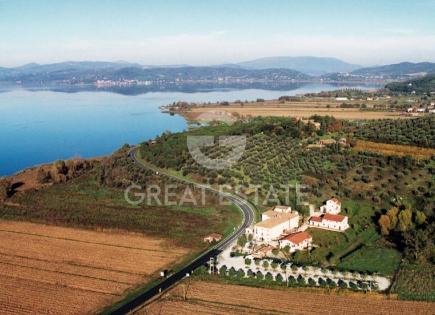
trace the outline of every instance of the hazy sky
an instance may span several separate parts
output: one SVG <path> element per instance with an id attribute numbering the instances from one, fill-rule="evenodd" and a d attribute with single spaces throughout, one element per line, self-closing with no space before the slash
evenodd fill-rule
<path id="1" fill-rule="evenodd" d="M 216 1 L 199 0 L 157 1 L 113 0 L 0 0 L 0 66 L 13 66 L 31 62 L 46 63 L 70 60 L 123 60 L 145 64 L 187 64 L 200 65 L 242 61 L 260 57 L 286 55 L 293 56 L 304 55 L 337 57 L 349 62 L 365 65 L 391 63 L 403 61 L 435 61 L 435 0 L 375 0 L 360 1 L 356 0 L 336 1 L 321 0 L 287 1 L 222 0 Z"/>

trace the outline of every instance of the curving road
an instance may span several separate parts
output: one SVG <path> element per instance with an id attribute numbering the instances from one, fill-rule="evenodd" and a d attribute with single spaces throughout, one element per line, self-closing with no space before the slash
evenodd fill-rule
<path id="1" fill-rule="evenodd" d="M 141 168 L 148 169 L 158 172 L 163 175 L 174 179 L 215 193 L 225 198 L 237 206 L 243 216 L 243 223 L 230 235 L 216 244 L 208 250 L 200 255 L 180 270 L 173 273 L 144 292 L 140 295 L 129 301 L 121 304 L 118 308 L 107 313 L 109 314 L 125 314 L 135 309 L 168 288 L 192 273 L 192 271 L 203 265 L 210 260 L 210 258 L 215 257 L 232 243 L 237 240 L 254 221 L 255 213 L 253 206 L 243 199 L 237 196 L 227 193 L 219 191 L 207 185 L 199 184 L 195 182 L 166 173 L 155 167 L 140 162 L 137 157 L 138 147 L 134 147 L 129 153 L 129 157 Z"/>

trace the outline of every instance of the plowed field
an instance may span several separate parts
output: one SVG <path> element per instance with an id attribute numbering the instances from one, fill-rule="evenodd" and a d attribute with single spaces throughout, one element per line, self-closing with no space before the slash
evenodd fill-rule
<path id="1" fill-rule="evenodd" d="M 317 291 L 307 291 L 295 289 L 282 290 L 266 289 L 198 281 L 194 281 L 188 286 L 184 283 L 172 290 L 158 301 L 137 312 L 139 314 L 434 314 L 435 304 L 426 302 L 412 302 L 386 299 L 381 295 L 374 296 L 351 293 L 347 295 L 339 295 L 335 293 L 327 294 Z M 187 295 L 184 294 L 187 287 Z"/>
<path id="2" fill-rule="evenodd" d="M 163 240 L 145 237 L 141 235 L 118 232 L 98 232 L 20 222 L 0 221 L 0 314 L 50 313 L 75 314 L 91 313 L 118 299 L 129 289 L 148 281 L 152 274 L 180 260 L 188 251 L 182 248 L 174 248 Z"/>

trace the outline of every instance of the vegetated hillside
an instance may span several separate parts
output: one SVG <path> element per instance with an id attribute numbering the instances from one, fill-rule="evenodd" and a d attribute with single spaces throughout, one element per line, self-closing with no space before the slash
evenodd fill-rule
<path id="1" fill-rule="evenodd" d="M 414 91 L 418 94 L 430 94 L 431 92 L 435 92 L 435 75 L 429 75 L 422 78 L 411 80 L 404 82 L 395 82 L 387 84 L 385 88 L 393 92 L 402 93 L 410 93 Z"/>
<path id="2" fill-rule="evenodd" d="M 310 78 L 309 76 L 300 72 L 289 69 L 247 69 L 231 67 L 195 67 L 191 66 L 173 67 L 145 67 L 134 64 L 123 63 L 73 62 L 68 63 L 41 65 L 33 65 L 15 68 L 10 68 L 0 69 L 0 81 L 21 81 L 25 83 L 57 82 L 62 81 L 92 83 L 97 80 L 118 80 L 122 79 L 139 80 L 164 80 L 168 81 L 183 80 L 221 80 L 222 78 L 231 79 L 285 80 L 305 80 Z"/>
<path id="3" fill-rule="evenodd" d="M 352 71 L 352 75 L 370 76 L 374 76 L 395 77 L 399 76 L 410 75 L 418 73 L 435 73 L 435 63 L 426 62 L 416 63 L 406 62 L 402 62 L 402 63 L 371 67 L 363 68 Z"/>
<path id="4" fill-rule="evenodd" d="M 171 189 L 171 193 L 175 193 L 176 197 L 169 199 L 177 204 L 173 206 L 164 206 L 164 195 L 159 195 L 159 203 L 153 199 L 152 203 L 148 203 L 146 198 L 137 206 L 127 203 L 124 194 L 126 188 L 133 184 L 139 185 L 143 188 L 134 188 L 133 193 L 146 193 L 147 185 L 156 185 L 163 193 L 166 184 L 178 184 L 172 180 L 157 176 L 151 171 L 145 170 L 135 165 L 127 155 L 128 147 L 124 147 L 113 155 L 104 159 L 79 176 L 59 182 L 45 176 L 37 177 L 41 182 L 49 185 L 35 190 L 13 192 L 11 188 L 18 184 L 12 179 L 0 181 L 0 219 L 10 219 L 94 229 L 118 229 L 137 232 L 152 236 L 162 237 L 182 246 L 196 250 L 204 247 L 202 240 L 204 236 L 212 232 L 228 233 L 239 222 L 240 216 L 238 211 L 229 206 L 220 206 L 217 201 L 218 197 L 212 194 L 207 194 L 205 206 L 200 204 L 201 192 L 191 188 L 193 194 L 197 201 L 197 205 L 187 202 L 183 204 L 179 203 L 186 187 L 182 185 L 177 185 L 177 189 Z M 131 199 L 136 200 L 140 197 L 131 194 Z"/>
<path id="5" fill-rule="evenodd" d="M 434 242 L 431 236 L 434 231 L 434 214 L 435 200 L 433 190 L 435 184 L 433 176 L 435 163 L 434 159 L 415 160 L 410 157 L 385 156 L 368 152 L 356 152 L 350 147 L 334 144 L 319 148 L 308 145 L 322 138 L 341 138 L 350 136 L 343 132 L 343 123 L 329 117 L 313 117 L 322 124 L 320 131 L 309 125 L 286 118 L 259 117 L 230 125 L 217 124 L 177 134 L 163 134 L 153 145 L 143 145 L 140 152 L 144 158 L 161 167 L 173 168 L 182 174 L 210 184 L 250 185 L 260 185 L 260 196 L 266 196 L 273 184 L 280 200 L 284 204 L 286 194 L 279 189 L 279 185 L 298 182 L 310 186 L 308 201 L 318 206 L 322 201 L 331 196 L 336 196 L 343 201 L 343 212 L 350 217 L 351 229 L 338 235 L 328 231 L 316 231 L 313 237 L 321 246 L 308 252 L 296 252 L 291 260 L 300 264 L 331 266 L 343 269 L 389 274 L 396 269 L 400 262 L 398 251 L 410 262 L 432 264 L 435 260 Z M 246 149 L 241 160 L 230 168 L 222 170 L 211 170 L 203 167 L 194 161 L 186 147 L 186 136 L 201 135 L 226 135 L 243 134 L 247 135 Z M 224 157 L 227 152 L 216 145 L 204 148 L 203 153 L 212 158 Z M 304 215 L 308 214 L 307 210 L 294 202 L 294 195 L 290 192 L 290 204 Z M 380 252 L 389 253 L 389 257 L 381 261 L 377 258 Z M 390 219 L 385 227 L 386 215 Z"/>
<path id="6" fill-rule="evenodd" d="M 267 57 L 238 63 L 239 66 L 251 69 L 259 69 L 282 68 L 293 69 L 304 73 L 310 75 L 318 76 L 326 73 L 337 72 L 349 72 L 359 68 L 360 66 L 348 63 L 336 58 L 304 56 L 294 57 L 286 56 L 278 56 L 276 57 Z"/>
<path id="7" fill-rule="evenodd" d="M 356 128 L 355 133 L 356 137 L 376 142 L 418 146 L 435 148 L 435 115 L 431 115 L 425 117 L 412 119 L 396 120 L 381 120 L 360 122 Z"/>

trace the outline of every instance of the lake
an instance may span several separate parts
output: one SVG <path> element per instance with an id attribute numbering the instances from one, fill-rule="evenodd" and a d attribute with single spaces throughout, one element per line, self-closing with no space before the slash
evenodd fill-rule
<path id="1" fill-rule="evenodd" d="M 32 91 L 20 89 L 0 93 L 0 176 L 12 174 L 27 167 L 60 159 L 68 159 L 74 157 L 89 157 L 106 155 L 121 147 L 124 143 L 135 144 L 153 138 L 167 130 L 174 132 L 186 129 L 187 122 L 180 116 L 172 116 L 160 112 L 159 106 L 178 101 L 189 101 L 203 102 L 245 100 L 254 100 L 258 98 L 273 99 L 282 96 L 336 89 L 341 87 L 323 84 L 308 84 L 296 89 L 288 90 L 262 90 L 258 89 L 226 90 L 187 93 L 179 92 L 153 92 L 131 96 L 107 92 L 88 92 L 68 93 L 48 91 Z"/>

